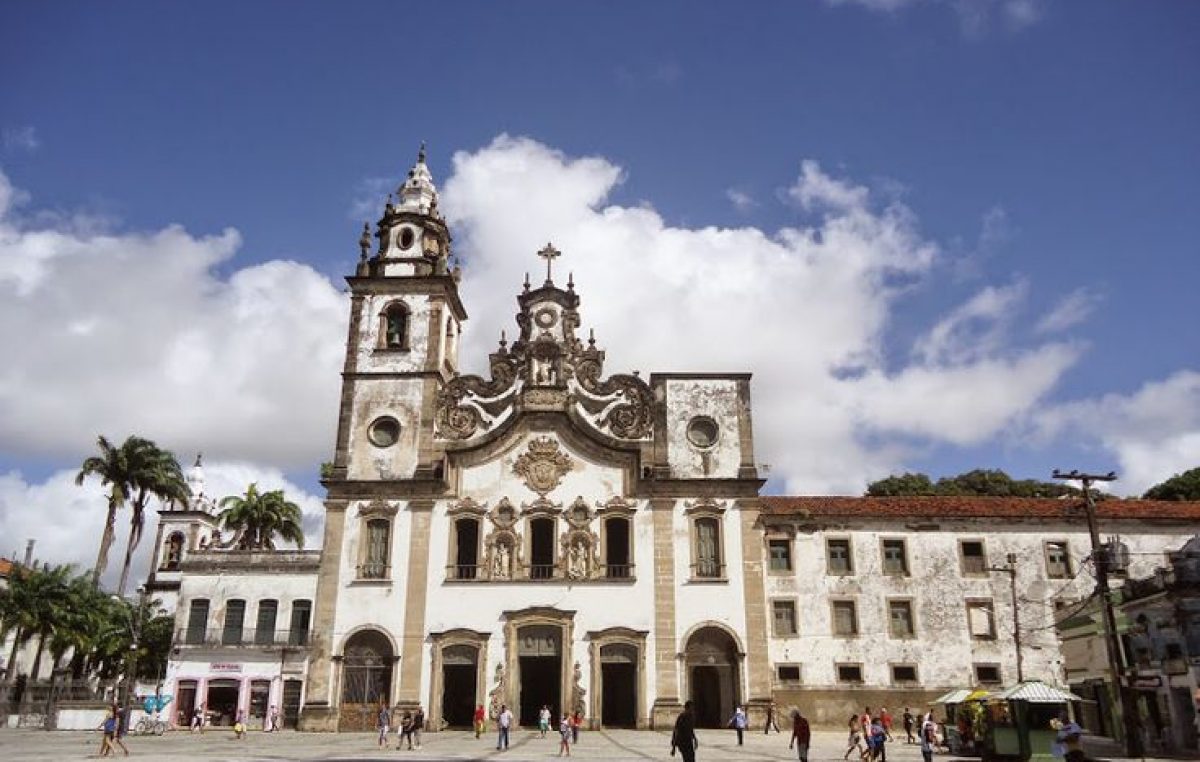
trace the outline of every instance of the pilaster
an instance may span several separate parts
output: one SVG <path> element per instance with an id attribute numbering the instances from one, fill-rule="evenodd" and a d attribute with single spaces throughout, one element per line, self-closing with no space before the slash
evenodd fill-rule
<path id="1" fill-rule="evenodd" d="M 420 703 L 420 686 L 423 663 L 423 646 L 424 642 L 429 558 L 429 536 L 434 500 L 415 500 L 410 502 L 408 508 L 411 513 L 408 560 L 405 600 L 405 616 L 401 649 L 399 704 L 404 707 L 415 706 Z"/>
<path id="2" fill-rule="evenodd" d="M 746 656 L 744 661 L 748 684 L 747 710 L 753 726 L 765 721 L 766 708 L 771 700 L 771 685 L 767 630 L 767 618 L 762 540 L 762 534 L 756 527 L 760 513 L 760 506 L 757 500 L 740 500 L 735 504 L 740 516 L 740 530 L 743 572 L 743 593 L 746 622 L 745 642 Z"/>
<path id="3" fill-rule="evenodd" d="M 675 501 L 668 499 L 650 500 L 653 530 L 654 568 L 654 651 L 653 660 L 656 682 L 656 697 L 651 712 L 651 726 L 655 728 L 670 727 L 680 708 L 675 609 L 675 569 L 673 525 Z"/>
<path id="4" fill-rule="evenodd" d="M 314 604 L 312 649 L 306 684 L 306 700 L 301 713 L 299 724 L 301 730 L 336 731 L 336 712 L 333 707 L 331 687 L 332 655 L 336 645 L 334 641 L 334 624 L 340 574 L 341 553 L 345 524 L 345 516 L 348 500 L 326 500 L 326 510 L 323 548 L 317 574 L 317 584 Z"/>

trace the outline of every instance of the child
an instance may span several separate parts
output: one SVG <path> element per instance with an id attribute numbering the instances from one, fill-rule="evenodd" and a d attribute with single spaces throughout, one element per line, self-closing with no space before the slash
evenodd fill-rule
<path id="1" fill-rule="evenodd" d="M 559 728 L 560 736 L 559 756 L 570 756 L 570 744 L 572 733 L 570 718 L 567 714 L 563 714 L 561 719 Z"/>
<path id="2" fill-rule="evenodd" d="M 246 728 L 244 718 L 244 711 L 240 710 L 236 713 L 235 723 L 233 727 L 235 733 L 235 737 L 239 740 L 244 740 Z"/>

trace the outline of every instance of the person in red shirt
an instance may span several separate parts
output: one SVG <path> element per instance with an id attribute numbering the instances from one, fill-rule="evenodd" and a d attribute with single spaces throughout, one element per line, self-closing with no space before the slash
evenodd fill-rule
<path id="1" fill-rule="evenodd" d="M 796 748 L 798 753 L 798 758 L 800 762 L 808 762 L 808 754 L 811 737 L 810 727 L 807 719 L 803 717 L 798 708 L 792 712 L 793 727 L 791 739 L 789 743 L 789 749 Z"/>
<path id="2" fill-rule="evenodd" d="M 893 741 L 891 731 L 893 720 L 892 716 L 889 712 L 886 707 L 880 709 L 880 717 L 885 733 L 887 742 Z"/>
<path id="3" fill-rule="evenodd" d="M 483 705 L 477 705 L 474 715 L 474 722 L 475 738 L 480 738 L 484 728 L 486 716 Z"/>

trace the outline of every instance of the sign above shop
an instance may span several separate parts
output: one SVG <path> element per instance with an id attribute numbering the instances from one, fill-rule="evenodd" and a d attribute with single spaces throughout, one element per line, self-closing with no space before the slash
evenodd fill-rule
<path id="1" fill-rule="evenodd" d="M 237 663 L 210 663 L 210 672 L 217 673 L 240 673 L 242 670 L 242 665 Z"/>

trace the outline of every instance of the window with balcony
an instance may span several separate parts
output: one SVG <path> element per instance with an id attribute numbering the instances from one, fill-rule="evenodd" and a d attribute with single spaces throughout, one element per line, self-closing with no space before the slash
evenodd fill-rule
<path id="1" fill-rule="evenodd" d="M 555 554 L 556 528 L 554 519 L 541 517 L 532 519 L 529 523 L 530 529 L 530 579 L 549 579 L 554 576 Z"/>
<path id="2" fill-rule="evenodd" d="M 222 636 L 222 645 L 237 645 L 242 642 L 245 616 L 246 604 L 245 600 L 236 599 L 227 601 Z"/>
<path id="3" fill-rule="evenodd" d="M 858 633 L 858 625 L 855 601 L 841 600 L 831 602 L 832 609 L 833 635 L 841 637 L 855 637 Z"/>
<path id="4" fill-rule="evenodd" d="M 457 519 L 454 523 L 455 555 L 454 578 L 462 580 L 472 580 L 477 578 L 479 573 L 479 519 L 466 517 Z"/>
<path id="5" fill-rule="evenodd" d="M 189 603 L 188 623 L 184 635 L 184 643 L 192 645 L 197 645 L 204 642 L 208 620 L 210 603 L 208 599 L 194 599 Z"/>
<path id="6" fill-rule="evenodd" d="M 624 517 L 614 516 L 604 520 L 603 525 L 604 536 L 603 536 L 605 576 L 611 579 L 623 579 L 632 577 L 630 521 Z"/>
<path id="7" fill-rule="evenodd" d="M 959 545 L 961 570 L 964 575 L 987 575 L 987 558 L 984 543 L 980 540 L 962 540 Z"/>
<path id="8" fill-rule="evenodd" d="M 381 580 L 389 578 L 389 556 L 391 520 L 383 518 L 373 518 L 366 522 L 365 554 L 359 568 L 358 578 L 366 580 Z"/>
<path id="9" fill-rule="evenodd" d="M 278 600 L 267 599 L 259 601 L 257 615 L 255 637 L 255 644 L 266 645 L 273 644 L 278 611 Z"/>
<path id="10" fill-rule="evenodd" d="M 827 572 L 832 575 L 848 575 L 853 574 L 853 565 L 851 551 L 851 541 L 847 538 L 832 538 L 827 540 Z"/>
<path id="11" fill-rule="evenodd" d="M 906 549 L 906 543 L 904 539 L 884 539 L 881 544 L 883 574 L 897 576 L 909 576 Z"/>
<path id="12" fill-rule="evenodd" d="M 294 600 L 292 605 L 288 637 L 288 645 L 305 645 L 309 644 L 312 610 L 312 601 L 305 599 Z"/>

